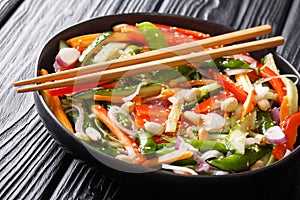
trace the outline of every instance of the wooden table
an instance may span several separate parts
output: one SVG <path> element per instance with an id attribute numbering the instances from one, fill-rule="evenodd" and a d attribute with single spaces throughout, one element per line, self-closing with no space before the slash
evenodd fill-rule
<path id="1" fill-rule="evenodd" d="M 39 53 L 45 42 L 56 33 L 71 25 L 91 18 L 119 13 L 146 12 L 168 13 L 189 16 L 222 24 L 238 30 L 263 24 L 270 24 L 273 28 L 272 35 L 283 35 L 286 39 L 284 45 L 277 48 L 277 52 L 285 58 L 299 70 L 300 66 L 300 1 L 296 0 L 180 0 L 74 0 L 67 1 L 59 0 L 46 0 L 42 1 L 28 0 L 1 0 L 0 5 L 0 42 L 1 46 L 0 63 L 0 190 L 0 199 L 116 199 L 127 193 L 120 186 L 119 181 L 105 175 L 65 153 L 50 135 L 44 126 L 36 110 L 32 93 L 17 94 L 12 86 L 13 81 L 34 77 L 35 64 Z M 284 199 L 300 199 L 300 159 L 296 163 L 287 170 L 293 171 L 290 184 L 289 198 Z"/>

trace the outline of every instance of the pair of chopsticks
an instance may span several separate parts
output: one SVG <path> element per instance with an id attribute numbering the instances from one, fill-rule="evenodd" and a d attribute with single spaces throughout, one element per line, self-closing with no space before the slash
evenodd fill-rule
<path id="1" fill-rule="evenodd" d="M 174 67 L 186 64 L 191 64 L 192 66 L 196 66 L 200 64 L 205 60 L 213 59 L 225 56 L 241 53 L 251 52 L 274 47 L 284 44 L 284 38 L 279 36 L 237 44 L 234 43 L 250 39 L 266 34 L 271 33 L 272 29 L 270 25 L 263 25 L 247 29 L 232 32 L 216 36 L 201 40 L 174 46 L 168 47 L 158 50 L 151 51 L 120 59 L 108 61 L 81 67 L 46 75 L 24 80 L 18 81 L 13 84 L 16 87 L 31 84 L 37 84 L 35 85 L 17 89 L 17 93 L 21 93 L 75 85 L 97 82 L 100 80 L 108 80 L 120 78 L 126 74 L 135 75 L 162 69 L 169 67 Z M 225 46 L 220 48 L 204 50 L 205 49 L 214 46 L 226 45 L 229 44 L 233 44 L 230 46 Z"/>

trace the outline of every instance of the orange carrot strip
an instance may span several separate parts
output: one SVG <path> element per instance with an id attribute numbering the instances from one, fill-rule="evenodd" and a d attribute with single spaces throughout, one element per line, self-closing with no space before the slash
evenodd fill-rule
<path id="1" fill-rule="evenodd" d="M 101 33 L 97 33 L 93 34 L 90 34 L 74 37 L 67 40 L 66 43 L 70 46 L 74 48 L 78 48 L 79 47 L 83 49 L 87 48 L 95 39 L 101 35 Z"/>
<path id="2" fill-rule="evenodd" d="M 96 95 L 96 93 L 93 97 L 94 100 L 97 101 L 106 101 L 119 103 L 123 103 L 125 101 L 121 100 L 125 97 L 116 96 L 112 96 Z"/>
<path id="3" fill-rule="evenodd" d="M 253 110 L 256 104 L 254 97 L 255 97 L 255 91 L 253 87 L 250 92 L 248 94 L 246 101 L 244 102 L 242 107 L 241 118 L 248 114 L 249 113 Z"/>
<path id="4" fill-rule="evenodd" d="M 282 102 L 280 108 L 280 127 L 283 127 L 283 123 L 284 123 L 286 119 L 290 114 L 289 101 L 287 96 L 285 96 L 282 98 Z"/>
<path id="5" fill-rule="evenodd" d="M 114 124 L 112 122 L 109 118 L 108 115 L 108 111 L 103 107 L 99 105 L 95 105 L 91 107 L 93 112 L 99 120 L 103 122 L 120 141 L 121 143 L 127 151 L 129 156 L 133 158 L 133 162 L 136 164 L 140 164 L 146 160 L 146 157 L 142 155 L 140 151 L 139 150 L 138 146 L 135 142 L 129 135 L 125 133 Z"/>
<path id="6" fill-rule="evenodd" d="M 58 96 L 51 96 L 48 90 L 42 90 L 41 93 L 46 103 L 49 107 L 60 122 L 72 133 L 74 133 L 74 131 L 72 125 L 64 111 L 61 104 L 60 100 Z M 41 75 L 45 75 L 48 74 L 47 70 L 43 69 L 39 71 Z"/>
<path id="7" fill-rule="evenodd" d="M 168 154 L 163 155 L 159 157 L 151 158 L 153 159 L 148 160 L 142 164 L 142 166 L 147 167 L 153 167 L 158 166 L 162 164 L 166 164 L 171 163 L 178 160 L 182 160 L 188 158 L 189 158 L 194 154 L 190 151 L 186 151 L 176 150 L 178 151 L 174 151 Z"/>

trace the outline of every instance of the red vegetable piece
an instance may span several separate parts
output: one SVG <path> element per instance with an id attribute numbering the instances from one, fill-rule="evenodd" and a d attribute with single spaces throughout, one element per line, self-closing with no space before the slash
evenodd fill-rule
<path id="1" fill-rule="evenodd" d="M 247 94 L 243 89 L 238 86 L 230 79 L 224 75 L 214 70 L 211 70 L 211 68 L 208 72 L 212 77 L 214 79 L 218 81 L 224 88 L 226 90 L 232 93 L 239 102 L 244 103 L 246 100 L 248 95 Z"/>

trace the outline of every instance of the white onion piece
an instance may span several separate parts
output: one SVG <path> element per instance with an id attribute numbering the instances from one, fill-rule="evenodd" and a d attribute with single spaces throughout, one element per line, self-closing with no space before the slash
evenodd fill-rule
<path id="1" fill-rule="evenodd" d="M 288 156 L 291 152 L 289 149 L 286 149 L 286 151 L 283 157 L 284 157 Z"/>
<path id="2" fill-rule="evenodd" d="M 110 106 L 109 110 L 108 111 L 108 116 L 113 123 L 120 128 L 120 129 L 128 134 L 133 137 L 137 137 L 137 133 L 136 128 L 134 125 L 134 122 L 131 116 L 126 112 L 119 107 L 117 106 Z M 129 129 L 125 127 L 116 119 L 116 114 L 118 113 L 122 113 L 120 114 L 124 115 L 131 125 L 130 129 Z"/>
<path id="3" fill-rule="evenodd" d="M 260 143 L 260 139 L 259 138 L 249 137 L 250 138 L 246 138 L 245 144 L 246 146 L 254 144 L 259 144 Z"/>
<path id="4" fill-rule="evenodd" d="M 249 56 L 241 54 L 236 54 L 232 56 L 234 57 L 233 58 L 241 60 L 247 62 L 251 67 L 255 67 L 255 69 L 257 65 L 257 61 L 253 58 Z"/>
<path id="5" fill-rule="evenodd" d="M 266 130 L 267 131 L 263 134 L 265 135 L 268 142 L 274 144 L 281 144 L 287 141 L 287 137 L 286 139 L 285 135 L 279 126 L 273 126 Z"/>
<path id="6" fill-rule="evenodd" d="M 75 108 L 77 111 L 78 109 L 79 116 L 75 123 L 75 132 L 79 132 L 84 133 L 83 128 L 84 115 L 83 112 L 82 108 L 74 104 L 70 105 Z"/>
<path id="7" fill-rule="evenodd" d="M 254 70 L 250 69 L 225 69 L 224 71 L 228 77 L 229 76 L 239 74 L 248 73 Z"/>
<path id="8" fill-rule="evenodd" d="M 228 175 L 230 173 L 228 171 L 214 170 L 210 170 L 211 174 L 216 175 L 222 175 L 220 176 L 224 175 Z"/>
<path id="9" fill-rule="evenodd" d="M 59 50 L 58 54 L 57 54 L 55 59 L 54 68 L 60 70 L 61 67 L 66 68 L 71 68 L 75 67 L 76 64 L 80 56 L 80 52 L 76 49 L 74 48 L 63 48 Z"/>
<path id="10" fill-rule="evenodd" d="M 223 156 L 224 158 L 224 154 L 221 152 L 217 150 L 209 150 L 205 152 L 200 156 L 201 159 L 205 161 L 209 159 L 222 157 Z"/>
<path id="11" fill-rule="evenodd" d="M 263 99 L 265 96 L 269 91 L 269 87 L 262 86 L 262 84 L 254 84 L 254 88 L 256 93 L 255 98 L 256 101 Z"/>
<path id="12" fill-rule="evenodd" d="M 142 82 L 138 84 L 136 89 L 135 92 L 130 95 L 121 99 L 125 102 L 126 102 L 130 101 L 139 94 L 140 90 L 142 86 L 147 85 L 147 82 Z"/>
<path id="13" fill-rule="evenodd" d="M 142 103 L 145 103 L 153 101 L 158 100 L 166 96 L 167 95 L 158 94 L 160 95 L 148 97 L 143 98 Z"/>
<path id="14" fill-rule="evenodd" d="M 177 136 L 175 143 L 175 148 L 176 150 L 183 149 L 189 150 L 193 152 L 194 154 L 199 151 L 197 150 L 199 149 L 197 149 L 190 144 L 184 141 L 184 140 L 181 136 Z"/>
<path id="15" fill-rule="evenodd" d="M 272 120 L 276 122 L 276 124 L 280 124 L 280 108 L 279 107 L 276 107 L 272 108 L 271 112 L 271 116 Z"/>
<path id="16" fill-rule="evenodd" d="M 199 171 L 209 172 L 210 170 L 210 165 L 207 163 L 202 163 L 196 167 L 196 171 L 201 172 Z"/>
<path id="17" fill-rule="evenodd" d="M 101 135 L 95 128 L 91 127 L 87 127 L 85 131 L 85 132 L 88 136 L 90 140 L 96 142 L 100 141 L 102 137 L 101 136 Z"/>
<path id="18" fill-rule="evenodd" d="M 161 124 L 154 122 L 147 122 L 149 121 L 145 122 L 144 126 L 146 131 L 152 135 L 162 135 L 162 134 L 164 131 L 163 126 Z"/>
<path id="19" fill-rule="evenodd" d="M 203 125 L 204 126 L 206 130 L 211 131 L 217 131 L 224 127 L 224 126 L 226 122 L 225 118 L 218 114 L 213 112 L 206 114 L 201 114 L 202 119 L 204 120 Z"/>
<path id="20" fill-rule="evenodd" d="M 190 91 L 188 90 L 190 89 L 182 89 L 179 91 L 174 95 L 168 98 L 169 101 L 173 104 L 174 104 L 180 100 L 183 100 L 184 96 L 188 95 Z"/>
<path id="21" fill-rule="evenodd" d="M 198 175 L 198 173 L 191 169 L 186 167 L 177 166 L 166 164 L 162 164 L 162 168 L 165 169 L 173 170 L 175 172 L 173 173 L 182 174 L 197 175 Z"/>

